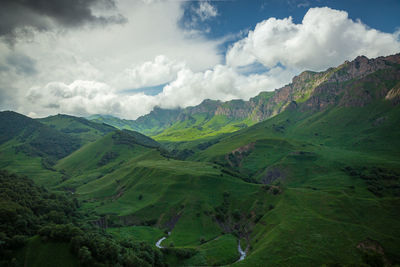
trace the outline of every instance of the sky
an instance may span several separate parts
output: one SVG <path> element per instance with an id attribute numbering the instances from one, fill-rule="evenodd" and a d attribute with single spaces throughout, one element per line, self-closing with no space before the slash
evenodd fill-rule
<path id="1" fill-rule="evenodd" d="M 248 99 L 263 91 L 271 91 L 290 83 L 293 77 L 305 70 L 320 71 L 339 65 L 360 55 L 371 58 L 400 53 L 400 1 L 396 0 L 235 0 L 64 0 L 0 0 L 0 110 L 13 110 L 35 118 L 61 113 L 79 116 L 87 116 L 93 114 L 106 114 L 128 119 L 135 119 L 150 112 L 155 106 L 171 109 L 197 105 L 206 99 L 226 101 L 234 99 Z"/>

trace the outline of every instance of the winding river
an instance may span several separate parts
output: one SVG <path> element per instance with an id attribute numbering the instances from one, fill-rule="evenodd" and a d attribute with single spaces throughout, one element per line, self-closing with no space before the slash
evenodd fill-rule
<path id="1" fill-rule="evenodd" d="M 168 237 L 163 237 L 156 242 L 156 247 L 162 249 L 160 248 L 164 248 L 165 247 L 161 246 L 161 242 L 167 238 Z"/>

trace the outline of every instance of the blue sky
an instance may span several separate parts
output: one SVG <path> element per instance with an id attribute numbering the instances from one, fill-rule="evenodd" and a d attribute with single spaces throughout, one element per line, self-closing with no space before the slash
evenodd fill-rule
<path id="1" fill-rule="evenodd" d="M 199 25 L 200 30 L 209 27 L 211 32 L 207 33 L 208 38 L 220 38 L 229 34 L 235 34 L 252 29 L 260 22 L 271 17 L 280 18 L 292 17 L 295 23 L 300 23 L 310 7 L 329 7 L 335 9 L 348 11 L 350 19 L 356 20 L 359 19 L 365 24 L 372 28 L 385 32 L 393 33 L 400 28 L 400 1 L 396 0 L 297 0 L 224 0 L 222 1 L 211 1 L 218 11 L 218 16 L 211 20 Z M 191 18 L 194 8 L 199 5 L 199 1 L 188 1 L 185 5 L 185 14 L 182 21 L 183 23 Z M 231 42 L 226 42 L 221 47 L 224 52 Z"/>
<path id="2" fill-rule="evenodd" d="M 197 1 L 181 0 L 109 0 L 113 5 L 104 6 L 105 0 L 82 1 L 49 0 L 37 7 L 34 1 L 21 2 L 15 5 L 3 6 L 0 12 L 0 84 L 0 110 L 9 109 L 34 117 L 40 117 L 60 113 L 82 116 L 94 114 L 108 114 L 129 119 L 134 119 L 149 112 L 156 106 L 169 109 L 197 105 L 205 99 L 213 99 L 225 101 L 233 99 L 248 99 L 263 91 L 272 91 L 290 82 L 293 77 L 305 70 L 321 71 L 339 65 L 360 55 L 371 57 L 383 56 L 400 52 L 400 2 L 396 0 L 366 1 L 358 0 L 268 0 Z M 60 1 L 77 5 L 73 9 L 53 11 Z"/>
<path id="3" fill-rule="evenodd" d="M 228 33 L 236 33 L 246 29 L 252 29 L 257 23 L 270 17 L 283 18 L 292 16 L 295 23 L 300 23 L 310 7 L 329 7 L 335 9 L 347 11 L 353 20 L 359 19 L 364 23 L 373 28 L 386 32 L 393 32 L 400 27 L 400 1 L 396 0 L 230 0 L 226 1 L 212 1 L 212 4 L 216 6 L 219 15 L 213 20 L 207 23 L 213 31 L 208 35 L 212 38 L 222 37 Z M 199 1 L 188 1 L 186 5 L 185 19 L 190 19 L 190 10 L 195 6 L 199 5 Z"/>

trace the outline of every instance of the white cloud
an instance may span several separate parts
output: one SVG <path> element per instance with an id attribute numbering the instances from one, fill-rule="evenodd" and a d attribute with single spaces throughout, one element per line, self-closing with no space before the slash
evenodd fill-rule
<path id="1" fill-rule="evenodd" d="M 207 0 L 202 1 L 198 1 L 198 4 L 192 6 L 190 10 L 190 17 L 184 23 L 184 27 L 186 28 L 186 32 L 188 36 L 195 35 L 201 33 L 210 33 L 211 29 L 207 22 L 213 19 L 219 15 L 218 12 L 217 7 L 213 5 Z"/>
<path id="2" fill-rule="evenodd" d="M 0 109 L 12 109 L 27 114 L 37 114 L 41 116 L 67 111 L 71 114 L 81 114 L 80 110 L 75 112 L 71 108 L 83 103 L 90 106 L 89 102 L 94 100 L 89 98 L 83 102 L 78 96 L 59 102 L 60 109 L 52 108 L 45 108 L 39 103 L 35 105 L 25 99 L 28 88 L 37 88 L 39 92 L 54 82 L 59 84 L 70 85 L 77 81 L 92 81 L 96 83 L 104 83 L 114 90 L 113 96 L 107 95 L 102 101 L 112 101 L 116 107 L 117 97 L 128 99 L 127 94 L 122 97 L 116 95 L 120 90 L 153 85 L 160 83 L 166 83 L 175 79 L 177 72 L 185 66 L 195 71 L 201 71 L 211 68 L 222 61 L 223 57 L 220 53 L 218 47 L 222 40 L 209 40 L 199 33 L 193 34 L 188 38 L 186 31 L 178 25 L 184 13 L 183 2 L 175 1 L 141 1 L 119 0 L 117 4 L 118 11 L 127 19 L 127 23 L 102 27 L 85 27 L 66 30 L 42 32 L 36 32 L 30 41 L 20 40 L 12 49 L 4 43 L 0 42 L 0 96 L 8 98 L 0 100 Z M 137 106 L 132 106 L 124 117 L 134 117 L 150 110 L 141 106 L 140 101 Z M 44 100 L 47 96 L 43 93 L 43 101 L 50 104 L 52 99 Z M 30 76 L 20 70 L 28 70 L 31 69 Z M 97 112 L 106 113 L 109 109 L 102 110 L 98 108 Z M 71 105 L 72 101 L 77 101 L 78 105 Z M 8 64 L 10 58 L 13 58 L 12 65 Z M 97 107 L 100 98 L 96 98 Z M 133 96 L 137 100 L 138 94 Z M 62 106 L 69 106 L 65 110 Z"/>
<path id="3" fill-rule="evenodd" d="M 248 99 L 256 95 L 262 91 L 270 91 L 283 85 L 289 81 L 293 75 L 292 71 L 282 69 L 278 67 L 271 70 L 267 73 L 263 74 L 243 75 L 239 74 L 235 69 L 225 65 L 217 65 L 211 70 L 195 73 L 188 69 L 181 70 L 178 74 L 177 79 L 165 87 L 162 93 L 158 96 L 161 101 L 159 105 L 164 108 L 185 107 L 199 104 L 205 99 L 211 99 L 227 101 L 234 99 Z"/>
<path id="4" fill-rule="evenodd" d="M 315 8 L 308 11 L 301 24 L 294 24 L 291 18 L 281 20 L 271 18 L 260 23 L 241 40 L 235 43 L 228 51 L 226 57 L 227 64 L 223 65 L 217 48 L 221 41 L 210 41 L 197 32 L 189 37 L 184 29 L 179 28 L 178 23 L 183 15 L 182 2 L 176 1 L 146 0 L 136 1 L 120 0 L 118 8 L 128 20 L 127 24 L 109 26 L 102 29 L 82 29 L 60 33 L 45 32 L 36 34 L 33 42 L 18 42 L 13 50 L 0 42 L 0 104 L 31 116 L 44 116 L 57 113 L 64 113 L 81 116 L 98 113 L 115 115 L 123 118 L 134 119 L 151 111 L 157 105 L 166 108 L 185 107 L 198 104 L 207 98 L 220 100 L 247 99 L 263 91 L 273 90 L 289 82 L 294 75 L 305 69 L 319 70 L 336 65 L 362 54 L 372 57 L 393 53 L 400 51 L 399 33 L 390 34 L 371 29 L 360 22 L 350 20 L 346 12 L 323 8 Z M 168 83 L 160 94 L 151 96 L 140 93 L 128 93 L 124 90 L 158 85 Z M 262 70 L 266 71 L 261 74 L 243 74 Z M 152 20 L 147 15 L 152 13 Z"/>
<path id="5" fill-rule="evenodd" d="M 134 119 L 151 111 L 154 106 L 159 106 L 165 108 L 187 107 L 199 104 L 205 99 L 215 99 L 227 101 L 233 99 L 247 99 L 263 91 L 272 90 L 283 85 L 293 76 L 293 72 L 283 70 L 279 67 L 271 70 L 265 74 L 256 74 L 248 76 L 239 74 L 232 68 L 225 65 L 217 65 L 213 69 L 202 72 L 194 72 L 186 67 L 179 71 L 175 80 L 163 88 L 163 92 L 155 96 L 150 96 L 140 93 L 128 95 L 119 93 L 116 89 L 104 83 L 78 80 L 68 84 L 57 82 L 49 83 L 43 87 L 32 87 L 27 93 L 23 111 L 34 116 L 41 116 L 58 112 L 83 116 L 91 114 L 111 114 L 123 118 Z"/>
<path id="6" fill-rule="evenodd" d="M 283 19 L 271 18 L 257 24 L 254 31 L 250 31 L 247 37 L 235 43 L 228 51 L 226 57 L 227 64 L 231 66 L 242 66 L 256 62 L 260 62 L 267 67 L 273 67 L 280 63 L 285 66 L 289 66 L 301 70 L 307 69 L 316 70 L 322 70 L 340 64 L 345 60 L 350 60 L 359 55 L 370 57 L 392 54 L 400 51 L 400 42 L 397 34 L 384 33 L 366 26 L 360 21 L 354 21 L 348 18 L 347 12 L 326 8 L 311 8 L 305 15 L 301 24 L 294 24 L 291 17 Z"/>
<path id="7" fill-rule="evenodd" d="M 106 84 L 92 81 L 86 81 L 78 80 L 68 84 L 57 82 L 48 83 L 45 87 L 33 87 L 28 90 L 26 97 L 27 101 L 25 104 L 27 114 L 42 116 L 45 114 L 54 114 L 56 111 L 62 113 L 84 116 L 91 114 L 111 114 L 125 118 L 135 118 L 140 115 L 150 112 L 156 103 L 156 99 L 152 97 L 140 93 L 126 96 L 118 94 L 115 89 Z M 30 108 L 34 108 L 36 112 L 28 111 Z"/>
<path id="8" fill-rule="evenodd" d="M 199 4 L 198 8 L 194 9 L 194 11 L 200 19 L 201 21 L 205 21 L 215 17 L 219 14 L 218 13 L 217 8 L 211 4 L 210 3 L 209 1 L 200 1 Z"/>
<path id="9" fill-rule="evenodd" d="M 153 60 L 157 55 L 163 55 L 175 62 L 185 62 L 187 66 L 196 71 L 200 71 L 209 68 L 221 62 L 222 58 L 219 52 L 218 47 L 220 40 L 209 40 L 200 34 L 192 35 L 188 39 L 184 29 L 180 28 L 179 22 L 183 14 L 183 2 L 171 1 L 147 1 L 147 3 L 140 1 L 120 0 L 117 6 L 119 12 L 129 21 L 125 24 L 109 25 L 105 27 L 86 27 L 57 32 L 36 32 L 33 39 L 29 42 L 19 41 L 12 51 L 5 43 L 0 43 L 0 57 L 5 58 L 10 54 L 28 55 L 36 64 L 37 73 L 35 77 L 27 77 L 20 75 L 18 80 L 23 80 L 25 89 L 36 85 L 41 86 L 53 81 L 68 83 L 78 80 L 95 80 L 109 83 L 120 90 L 129 85 L 120 83 L 116 78 L 123 71 L 144 62 Z"/>
<path id="10" fill-rule="evenodd" d="M 137 88 L 160 85 L 171 81 L 175 79 L 178 72 L 187 65 L 183 62 L 179 62 L 175 60 L 171 60 L 163 55 L 159 55 L 152 61 L 148 61 L 143 63 L 139 65 L 135 65 L 130 68 L 125 69 L 117 78 L 122 87 L 129 88 Z"/>

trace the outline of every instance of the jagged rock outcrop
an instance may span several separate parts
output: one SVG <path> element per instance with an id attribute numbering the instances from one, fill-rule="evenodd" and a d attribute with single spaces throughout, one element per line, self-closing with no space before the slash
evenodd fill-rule
<path id="1" fill-rule="evenodd" d="M 385 99 L 390 101 L 394 104 L 396 105 L 400 103 L 400 82 L 394 87 L 386 94 Z"/>

